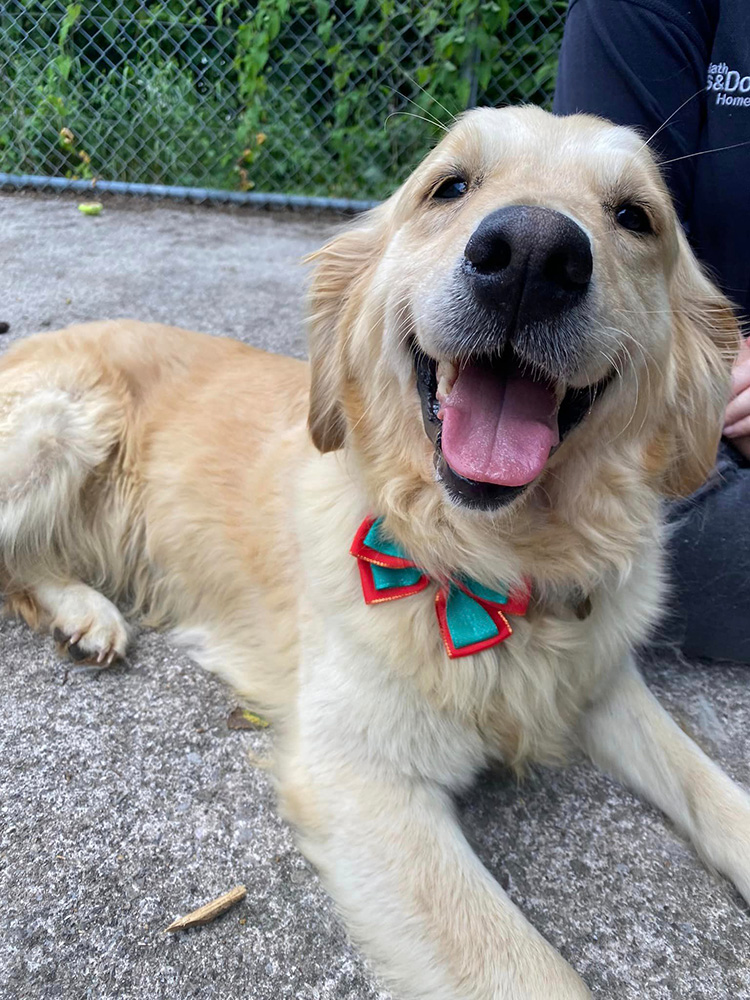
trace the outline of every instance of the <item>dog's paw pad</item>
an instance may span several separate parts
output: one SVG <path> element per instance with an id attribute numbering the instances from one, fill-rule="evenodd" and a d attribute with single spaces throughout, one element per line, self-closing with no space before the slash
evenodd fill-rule
<path id="1" fill-rule="evenodd" d="M 66 636 L 60 629 L 55 629 L 54 636 L 59 652 L 79 664 L 88 664 L 106 667 L 124 657 L 127 638 L 114 637 L 104 638 L 86 633 L 79 638 Z"/>

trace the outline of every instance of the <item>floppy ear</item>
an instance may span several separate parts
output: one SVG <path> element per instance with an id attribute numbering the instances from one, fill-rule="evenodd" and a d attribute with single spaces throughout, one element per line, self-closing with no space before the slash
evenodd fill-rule
<path id="1" fill-rule="evenodd" d="M 341 399 L 344 380 L 344 355 L 349 323 L 354 314 L 359 292 L 374 269 L 384 244 L 385 229 L 383 222 L 385 206 L 380 206 L 358 219 L 354 227 L 343 231 L 306 259 L 315 264 L 309 297 L 309 354 L 311 370 L 311 383 L 308 425 L 314 445 L 323 453 L 343 448 L 346 434 L 346 421 Z"/>
<path id="2" fill-rule="evenodd" d="M 679 255 L 671 285 L 671 302 L 673 318 L 673 342 L 671 379 L 667 389 L 672 448 L 665 478 L 666 493 L 685 497 L 698 489 L 714 466 L 729 392 L 731 367 L 740 344 L 739 323 L 731 304 L 707 276 L 695 258 L 684 236 L 679 233 Z"/>

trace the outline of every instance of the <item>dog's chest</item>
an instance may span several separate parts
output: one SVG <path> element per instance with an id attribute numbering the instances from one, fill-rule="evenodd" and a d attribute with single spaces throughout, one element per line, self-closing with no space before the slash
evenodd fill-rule
<path id="1" fill-rule="evenodd" d="M 424 747 L 431 746 L 430 757 L 435 760 L 445 739 L 455 748 L 464 741 L 478 767 L 482 758 L 500 759 L 512 767 L 527 758 L 551 763 L 565 758 L 578 715 L 596 684 L 602 668 L 596 655 L 597 612 L 593 597 L 591 614 L 583 614 L 581 595 L 562 615 L 536 609 L 526 618 L 513 618 L 513 632 L 503 642 L 478 654 L 455 658 L 447 656 L 435 612 L 436 586 L 409 598 L 370 606 L 339 591 L 341 599 L 317 617 L 329 619 L 328 638 L 319 645 L 321 657 L 334 655 L 338 665 L 335 685 L 341 691 L 345 676 L 350 711 L 355 700 L 360 703 L 359 719 L 370 719 L 369 731 L 379 733 L 378 743 L 399 746 L 401 760 L 411 756 L 420 771 L 424 766 Z"/>

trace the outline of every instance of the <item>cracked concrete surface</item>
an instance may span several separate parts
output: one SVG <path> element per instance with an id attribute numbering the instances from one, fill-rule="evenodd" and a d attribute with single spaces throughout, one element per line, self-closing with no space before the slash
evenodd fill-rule
<path id="1" fill-rule="evenodd" d="M 271 752 L 270 733 L 230 730 L 226 719 L 237 701 L 218 680 L 203 673 L 156 633 L 141 633 L 126 665 L 98 675 L 66 670 L 47 640 L 8 620 L 0 626 L 0 998 L 119 1000 L 239 1000 L 389 1000 L 351 944 L 328 899 L 275 812 L 272 787 L 263 763 Z M 582 762 L 562 772 L 542 771 L 520 787 L 509 776 L 487 776 L 459 806 L 465 828 L 483 861 L 530 919 L 584 976 L 598 999 L 721 1000 L 750 998 L 750 914 L 733 889 L 705 868 L 660 814 Z M 2 341 L 83 320 L 124 315 L 228 334 L 273 350 L 303 355 L 302 272 L 296 262 L 330 233 L 332 220 L 300 215 L 243 213 L 113 200 L 99 218 L 82 217 L 68 199 L 0 194 L 0 319 L 12 327 Z M 733 777 L 750 787 L 750 673 L 746 667 L 682 663 L 666 657 L 645 667 L 656 693 Z M 162 933 L 168 921 L 242 881 L 248 898 L 212 925 L 172 936 Z"/>

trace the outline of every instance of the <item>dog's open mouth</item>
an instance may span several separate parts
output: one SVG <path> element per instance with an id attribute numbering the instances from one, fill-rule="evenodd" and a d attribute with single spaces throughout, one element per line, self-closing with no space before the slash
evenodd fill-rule
<path id="1" fill-rule="evenodd" d="M 591 386 L 561 392 L 554 380 L 539 373 L 522 362 L 509 347 L 500 357 L 490 359 L 478 356 L 461 363 L 438 362 L 414 347 L 415 368 L 425 428 L 434 443 L 438 472 L 453 498 L 471 507 L 490 509 L 508 502 L 525 490 L 543 471 L 551 455 L 568 432 L 584 418 L 611 379 L 611 375 Z"/>

